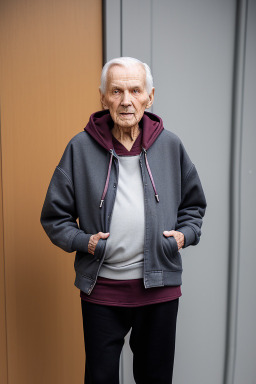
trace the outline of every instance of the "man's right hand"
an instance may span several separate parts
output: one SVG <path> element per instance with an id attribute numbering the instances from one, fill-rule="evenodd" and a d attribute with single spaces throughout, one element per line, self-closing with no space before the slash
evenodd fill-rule
<path id="1" fill-rule="evenodd" d="M 94 255 L 95 250 L 99 240 L 102 239 L 107 239 L 109 237 L 109 233 L 98 232 L 98 233 L 91 236 L 88 245 L 88 253 Z"/>

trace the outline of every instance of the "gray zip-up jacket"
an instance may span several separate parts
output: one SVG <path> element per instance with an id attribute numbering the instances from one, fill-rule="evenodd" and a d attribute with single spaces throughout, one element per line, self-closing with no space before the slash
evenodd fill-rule
<path id="1" fill-rule="evenodd" d="M 54 172 L 46 196 L 41 215 L 41 223 L 45 231 L 53 243 L 67 252 L 77 251 L 74 264 L 76 273 L 75 285 L 85 293 L 90 294 L 96 282 L 98 274 L 105 257 L 105 248 L 107 240 L 99 239 L 94 255 L 88 253 L 88 243 L 91 235 L 100 232 L 109 232 L 111 217 L 118 185 L 118 159 L 111 145 L 111 140 L 106 140 L 106 135 L 111 138 L 111 126 L 112 122 L 108 111 L 101 111 L 92 115 L 86 130 L 79 133 L 70 140 L 59 163 Z M 143 147 L 140 157 L 141 174 L 144 187 L 145 221 L 144 264 L 144 284 L 145 288 L 181 284 L 182 260 L 174 237 L 167 238 L 163 236 L 163 230 L 176 230 L 182 232 L 185 238 L 185 247 L 198 244 L 200 238 L 202 222 L 206 207 L 206 201 L 200 180 L 194 164 L 191 161 L 180 139 L 174 134 L 162 128 L 162 120 L 155 115 L 145 111 L 141 124 L 144 138 L 148 132 L 155 132 L 158 127 L 157 134 L 151 134 L 151 141 L 143 140 Z M 94 135 L 90 134 L 93 130 L 97 131 Z"/>

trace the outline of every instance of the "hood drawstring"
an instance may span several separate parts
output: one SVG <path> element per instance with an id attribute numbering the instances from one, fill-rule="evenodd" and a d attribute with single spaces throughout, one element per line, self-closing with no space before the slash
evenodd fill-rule
<path id="1" fill-rule="evenodd" d="M 111 169 L 113 157 L 113 150 L 110 150 L 111 154 L 109 162 L 108 171 L 106 180 L 104 188 L 101 199 L 99 208 L 102 208 L 106 194 L 108 189 L 110 176 Z M 148 161 L 146 151 L 143 147 L 143 149 L 145 157 L 145 161 L 147 170 L 153 187 L 155 195 L 156 201 L 159 202 L 159 198 L 154 181 L 153 177 Z"/>
<path id="2" fill-rule="evenodd" d="M 143 147 L 143 149 L 145 156 L 146 167 L 152 184 L 155 194 L 156 201 L 159 203 L 159 197 L 157 193 L 156 188 L 153 177 L 148 161 L 147 156 L 146 150 Z"/>
<path id="3" fill-rule="evenodd" d="M 112 166 L 113 154 L 113 150 L 110 150 L 111 154 L 109 162 L 108 171 L 106 180 L 103 192 L 101 199 L 100 205 L 99 208 L 102 208 L 102 206 L 104 202 L 105 197 L 107 192 L 109 183 L 111 167 Z"/>

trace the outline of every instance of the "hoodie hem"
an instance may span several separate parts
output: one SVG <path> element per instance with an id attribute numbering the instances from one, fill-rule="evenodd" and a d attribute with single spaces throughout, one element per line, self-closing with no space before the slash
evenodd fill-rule
<path id="1" fill-rule="evenodd" d="M 181 278 L 182 270 L 174 271 L 162 271 L 161 270 L 157 271 L 145 272 L 144 282 L 145 288 L 157 287 L 164 286 L 177 286 L 182 285 L 182 280 Z"/>

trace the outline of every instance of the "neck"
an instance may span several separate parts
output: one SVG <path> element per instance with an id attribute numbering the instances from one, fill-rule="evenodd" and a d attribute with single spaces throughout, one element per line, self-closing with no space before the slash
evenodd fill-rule
<path id="1" fill-rule="evenodd" d="M 125 128 L 119 126 L 115 124 L 112 130 L 112 133 L 115 138 L 128 150 L 130 150 L 132 147 L 135 140 L 136 140 L 140 133 L 139 126 L 138 124 L 133 127 Z"/>

